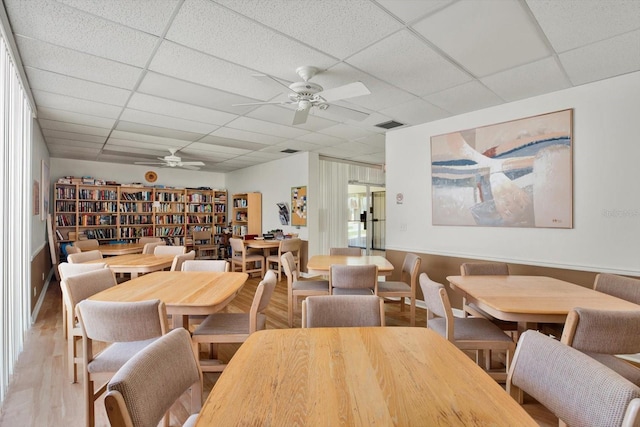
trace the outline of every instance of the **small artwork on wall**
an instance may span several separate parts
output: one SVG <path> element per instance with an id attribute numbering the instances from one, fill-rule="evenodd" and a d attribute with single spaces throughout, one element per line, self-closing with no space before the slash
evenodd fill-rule
<path id="1" fill-rule="evenodd" d="M 301 187 L 292 187 L 291 194 L 291 226 L 307 226 L 307 195 L 306 186 Z"/>
<path id="2" fill-rule="evenodd" d="M 474 226 L 572 228 L 573 209 L 572 172 L 572 109 L 560 111 L 488 126 L 454 132 L 431 137 L 432 208 L 434 225 L 459 225 Z"/>

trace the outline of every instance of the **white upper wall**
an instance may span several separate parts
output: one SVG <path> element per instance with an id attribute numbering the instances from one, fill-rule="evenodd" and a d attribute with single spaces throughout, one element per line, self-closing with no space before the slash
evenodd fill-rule
<path id="1" fill-rule="evenodd" d="M 42 212 L 42 195 L 45 190 L 42 178 L 42 161 L 48 164 L 50 164 L 49 153 L 39 126 L 36 120 L 33 118 L 32 139 L 32 148 L 31 175 L 33 179 L 39 183 L 40 193 L 37 199 L 40 205 L 39 211 Z M 42 215 L 31 215 L 31 234 L 30 251 L 32 259 L 36 256 L 39 251 L 43 248 L 48 238 L 46 226 L 46 220 L 41 219 Z M 50 197 L 50 206 L 53 200 L 52 195 L 52 188 L 49 189 Z M 34 199 L 33 194 L 31 194 L 32 204 Z M 33 213 L 33 206 L 31 206 L 31 212 Z"/>
<path id="2" fill-rule="evenodd" d="M 640 157 L 640 141 L 638 130 L 640 115 L 640 72 L 602 81 L 387 133 L 386 144 L 387 230 L 387 248 L 397 250 L 521 263 L 591 271 L 605 271 L 636 275 L 640 274 L 640 194 L 637 174 Z M 432 226 L 430 137 L 447 133 L 570 108 L 573 109 L 573 145 L 574 229 L 563 229 Z M 403 204 L 396 204 L 396 193 L 404 193 Z"/>

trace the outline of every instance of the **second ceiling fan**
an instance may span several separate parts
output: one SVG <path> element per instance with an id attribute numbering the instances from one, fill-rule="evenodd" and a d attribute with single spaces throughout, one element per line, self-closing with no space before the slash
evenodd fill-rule
<path id="1" fill-rule="evenodd" d="M 340 100 L 370 94 L 369 90 L 362 82 L 358 81 L 334 88 L 325 90 L 319 84 L 308 81 L 320 71 L 316 67 L 308 66 L 301 66 L 296 69 L 296 73 L 304 80 L 287 85 L 276 78 L 265 74 L 256 74 L 252 76 L 271 85 L 277 85 L 278 89 L 287 88 L 289 101 L 275 101 L 235 104 L 234 106 L 279 104 L 284 105 L 296 105 L 296 110 L 292 124 L 297 125 L 305 123 L 312 106 L 322 110 L 329 110 L 337 115 L 356 120 L 364 120 L 369 114 L 360 111 L 336 105 L 330 103 Z"/>

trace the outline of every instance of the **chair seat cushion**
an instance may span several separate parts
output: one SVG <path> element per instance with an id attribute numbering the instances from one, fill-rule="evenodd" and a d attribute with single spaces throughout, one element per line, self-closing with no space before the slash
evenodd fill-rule
<path id="1" fill-rule="evenodd" d="M 115 372 L 121 368 L 125 363 L 141 350 L 158 338 L 153 338 L 148 340 L 128 342 L 122 342 L 114 343 L 110 345 L 97 355 L 96 355 L 92 361 L 88 363 L 87 370 L 91 373 L 102 373 Z"/>
<path id="2" fill-rule="evenodd" d="M 335 286 L 332 290 L 332 294 L 335 295 L 372 295 L 373 293 L 373 289 L 365 288 L 335 288 Z"/>
<path id="3" fill-rule="evenodd" d="M 193 333 L 193 337 L 200 335 L 222 335 L 245 334 L 249 334 L 250 317 L 249 313 L 215 313 L 210 315 L 197 327 Z M 266 315 L 258 313 L 257 328 L 259 330 L 265 329 L 266 319 Z"/>
<path id="4" fill-rule="evenodd" d="M 308 291 L 326 291 L 328 294 L 329 288 L 329 281 L 297 281 L 293 282 L 292 287 L 293 290 Z"/>
<path id="5" fill-rule="evenodd" d="M 378 292 L 402 292 L 411 293 L 411 286 L 404 282 L 398 281 L 379 281 L 378 284 Z"/>
<path id="6" fill-rule="evenodd" d="M 509 343 L 513 342 L 512 338 L 507 335 L 498 327 L 486 319 L 480 318 L 454 318 L 454 341 L 473 341 L 477 340 L 490 341 L 503 341 Z M 446 336 L 446 323 L 444 318 L 437 318 L 428 320 L 428 327 L 443 336 Z"/>
<path id="7" fill-rule="evenodd" d="M 257 261 L 262 262 L 264 261 L 264 256 L 260 255 L 251 254 L 247 254 L 245 257 L 245 261 L 248 262 L 253 262 Z M 233 262 L 237 262 L 242 263 L 243 261 L 241 256 L 235 256 L 231 258 Z"/>
<path id="8" fill-rule="evenodd" d="M 619 374 L 631 382 L 640 387 L 640 369 L 620 358 L 613 355 L 599 353 L 585 352 L 588 355 Z"/>

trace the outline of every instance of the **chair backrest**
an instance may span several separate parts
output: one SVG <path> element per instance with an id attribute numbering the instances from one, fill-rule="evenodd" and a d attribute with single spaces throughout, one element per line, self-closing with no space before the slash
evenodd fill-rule
<path id="1" fill-rule="evenodd" d="M 194 230 L 192 233 L 193 241 L 194 245 L 207 244 L 211 244 L 212 240 L 212 234 L 210 230 L 202 230 L 198 231 Z"/>
<path id="2" fill-rule="evenodd" d="M 295 261 L 293 254 L 290 252 L 285 252 L 281 257 L 281 261 L 288 283 L 289 287 L 291 287 L 293 283 L 299 280 L 299 276 L 300 272 L 299 271 L 298 266 Z"/>
<path id="3" fill-rule="evenodd" d="M 250 333 L 256 332 L 258 319 L 258 314 L 263 313 L 267 307 L 274 292 L 277 281 L 277 276 L 273 271 L 268 270 L 263 279 L 259 284 L 256 290 L 250 311 Z"/>
<path id="4" fill-rule="evenodd" d="M 63 262 L 58 265 L 58 269 L 60 276 L 61 280 L 65 280 L 68 277 L 91 271 L 99 270 L 105 268 L 106 264 L 102 263 L 84 263 L 74 264 L 66 262 Z"/>
<path id="5" fill-rule="evenodd" d="M 103 268 L 70 275 L 66 275 L 61 282 L 62 289 L 64 298 L 67 300 L 67 305 L 73 314 L 77 304 L 89 297 L 99 292 L 117 285 L 117 282 L 114 274 L 109 268 L 104 268 L 104 264 L 88 264 L 91 265 L 101 266 Z"/>
<path id="6" fill-rule="evenodd" d="M 330 255 L 352 256 L 361 256 L 362 252 L 360 248 L 354 247 L 332 247 L 334 248 L 330 248 Z"/>
<path id="7" fill-rule="evenodd" d="M 154 254 L 157 255 L 178 255 L 185 254 L 186 252 L 186 247 L 184 246 L 175 246 L 159 245 L 161 246 L 156 246 L 154 249 Z"/>
<path id="8" fill-rule="evenodd" d="M 89 300 L 85 299 L 76 305 L 76 312 L 81 325 L 84 336 L 90 339 L 109 343 L 118 342 L 127 342 L 148 340 L 165 334 L 167 330 L 167 317 L 165 304 L 159 300 L 152 300 L 136 302 L 113 302 Z"/>
<path id="9" fill-rule="evenodd" d="M 599 310 L 580 308 L 575 308 L 568 314 L 560 341 L 583 352 L 589 352 L 609 354 L 631 354 L 640 353 L 640 311 L 621 311 Z"/>
<path id="10" fill-rule="evenodd" d="M 182 269 L 183 263 L 189 260 L 195 260 L 196 254 L 197 253 L 193 250 L 185 254 L 176 255 L 173 260 L 172 265 L 170 271 L 182 271 Z"/>
<path id="11" fill-rule="evenodd" d="M 225 260 L 187 260 L 182 265 L 182 271 L 201 271 L 224 272 L 230 272 L 230 267 L 229 262 Z"/>
<path id="12" fill-rule="evenodd" d="M 420 286 L 423 293 L 424 299 L 427 309 L 427 327 L 429 322 L 429 318 L 433 315 L 446 319 L 446 338 L 450 341 L 454 341 L 454 317 L 449 298 L 445 288 L 443 285 L 430 279 L 426 273 L 421 273 L 419 277 Z"/>
<path id="13" fill-rule="evenodd" d="M 190 334 L 184 328 L 178 328 L 163 336 L 141 350 L 121 367 L 108 383 L 104 404 L 111 425 L 119 425 L 144 426 L 156 426 L 175 401 L 190 388 L 192 399 L 191 412 L 199 411 L 201 404 L 201 372 L 191 344 Z"/>
<path id="14" fill-rule="evenodd" d="M 103 258 L 102 253 L 98 250 L 91 250 L 89 251 L 72 254 L 67 257 L 67 261 L 70 263 L 81 263 L 89 261 L 101 259 Z"/>
<path id="15" fill-rule="evenodd" d="M 96 239 L 89 239 L 85 240 L 79 240 L 74 242 L 73 245 L 74 247 L 78 248 L 82 251 L 92 250 L 97 249 L 99 245 L 99 241 Z"/>
<path id="16" fill-rule="evenodd" d="M 601 273 L 596 276 L 594 284 L 594 289 L 598 291 L 632 302 L 636 304 L 640 304 L 640 279 L 636 279 L 612 274 L 607 274 Z"/>
<path id="17" fill-rule="evenodd" d="M 162 242 L 162 238 L 158 237 L 140 237 L 138 241 L 138 243 L 142 244 L 153 243 L 157 243 Z"/>
<path id="18" fill-rule="evenodd" d="M 401 281 L 405 282 L 413 287 L 417 283 L 418 275 L 419 270 L 421 262 L 421 258 L 417 255 L 412 253 L 406 253 L 401 271 Z"/>
<path id="19" fill-rule="evenodd" d="M 568 425 L 575 426 L 630 426 L 637 425 L 640 402 L 640 389 L 610 369 L 583 353 L 537 331 L 529 330 L 520 335 L 507 380 L 507 389 L 514 397 L 521 390 L 530 395 Z"/>
<path id="20" fill-rule="evenodd" d="M 67 245 L 65 248 L 65 249 L 67 256 L 73 254 L 81 253 L 82 251 L 80 248 L 72 245 Z"/>
<path id="21" fill-rule="evenodd" d="M 295 258 L 299 258 L 299 252 L 301 248 L 302 244 L 301 239 L 297 238 L 292 238 L 290 239 L 283 239 L 280 243 L 279 248 L 279 252 L 280 256 L 287 252 L 292 252 Z"/>
<path id="22" fill-rule="evenodd" d="M 476 263 L 465 263 L 461 264 L 460 268 L 462 276 L 477 275 L 509 275 L 509 269 L 508 264 L 499 262 L 480 262 Z"/>
<path id="23" fill-rule="evenodd" d="M 331 295 L 327 296 L 310 296 L 305 299 L 302 304 L 302 328 L 325 327 L 353 327 L 384 326 L 384 313 L 383 300 L 375 295 Z"/>
<path id="24" fill-rule="evenodd" d="M 377 282 L 378 270 L 376 265 L 368 264 L 370 265 L 330 265 L 330 285 L 335 288 L 354 289 L 377 289 Z"/>
<path id="25" fill-rule="evenodd" d="M 155 248 L 158 246 L 162 246 L 166 245 L 166 242 L 162 240 L 162 241 L 149 242 L 144 244 L 142 253 L 145 254 L 154 254 Z"/>
<path id="26" fill-rule="evenodd" d="M 246 248 L 245 247 L 242 239 L 236 238 L 230 238 L 229 241 L 230 245 L 232 249 L 232 256 L 241 256 L 246 252 Z"/>

